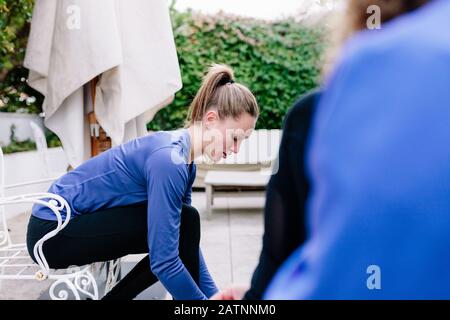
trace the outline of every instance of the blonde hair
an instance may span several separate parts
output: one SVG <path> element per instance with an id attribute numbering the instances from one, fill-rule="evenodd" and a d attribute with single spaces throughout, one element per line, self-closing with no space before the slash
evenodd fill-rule
<path id="1" fill-rule="evenodd" d="M 343 37 L 347 37 L 353 33 L 353 32 L 365 29 L 367 25 L 367 19 L 369 15 L 367 12 L 367 8 L 372 5 L 376 5 L 380 8 L 381 16 L 381 23 L 384 23 L 404 14 L 416 10 L 431 0 L 350 0 L 347 14 L 349 18 L 348 23 L 347 34 Z"/>
<path id="2" fill-rule="evenodd" d="M 330 46 L 325 55 L 325 61 L 323 73 L 325 75 L 330 72 L 341 49 L 346 40 L 352 36 L 356 32 L 361 31 L 367 28 L 367 18 L 371 15 L 367 13 L 367 8 L 372 5 L 376 5 L 380 8 L 381 16 L 381 23 L 385 23 L 404 14 L 415 10 L 430 2 L 432 0 L 349 0 L 348 2 L 346 11 L 332 21 L 332 24 L 335 26 L 334 31 L 330 38 Z"/>
<path id="3" fill-rule="evenodd" d="M 244 111 L 256 118 L 259 116 L 259 108 L 256 99 L 250 90 L 244 85 L 234 82 L 234 75 L 233 71 L 229 66 L 220 64 L 213 64 L 208 70 L 207 74 L 203 78 L 202 84 L 191 104 L 189 108 L 188 115 L 186 122 L 186 126 L 192 125 L 194 122 L 202 120 L 207 111 L 213 109 L 217 110 L 220 120 L 230 116 L 237 120 Z"/>

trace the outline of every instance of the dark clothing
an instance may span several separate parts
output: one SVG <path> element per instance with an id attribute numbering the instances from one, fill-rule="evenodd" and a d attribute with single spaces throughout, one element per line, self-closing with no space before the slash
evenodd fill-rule
<path id="1" fill-rule="evenodd" d="M 129 254 L 137 254 L 148 253 L 147 232 L 147 201 L 140 203 L 126 206 L 109 208 L 74 217 L 66 227 L 55 236 L 44 243 L 43 250 L 50 267 L 55 269 L 66 268 L 73 265 L 81 266 L 95 262 L 113 260 Z M 200 218 L 196 208 L 183 204 L 181 215 L 180 230 L 179 253 L 180 258 L 193 280 L 199 285 L 199 268 Z M 147 254 L 104 298 L 109 299 L 132 299 L 145 289 L 158 281 L 155 275 L 151 272 L 149 257 Z M 28 226 L 27 245 L 30 255 L 34 259 L 33 250 L 35 243 L 47 233 L 56 228 L 57 222 L 31 216 Z"/>
<path id="2" fill-rule="evenodd" d="M 264 292 L 277 270 L 296 248 L 306 240 L 305 220 L 305 205 L 309 190 L 309 185 L 305 171 L 305 146 L 312 118 L 320 93 L 315 91 L 304 96 L 290 109 L 285 118 L 283 126 L 283 134 L 278 157 L 278 170 L 271 178 L 267 188 L 265 208 L 264 212 L 265 218 L 265 232 L 263 238 L 263 247 L 258 265 L 253 275 L 250 290 L 245 294 L 244 299 L 255 300 L 261 299 Z"/>

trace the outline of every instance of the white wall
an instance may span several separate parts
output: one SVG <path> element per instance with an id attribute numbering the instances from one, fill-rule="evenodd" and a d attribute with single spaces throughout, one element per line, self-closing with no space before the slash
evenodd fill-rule
<path id="1" fill-rule="evenodd" d="M 44 131 L 43 119 L 37 115 L 28 114 L 12 113 L 0 112 L 0 146 L 7 146 L 10 142 L 10 129 L 12 124 L 15 124 L 16 127 L 15 131 L 16 137 L 19 141 L 30 139 L 34 141 L 34 138 L 32 130 L 29 124 L 30 121 L 35 121 Z"/>

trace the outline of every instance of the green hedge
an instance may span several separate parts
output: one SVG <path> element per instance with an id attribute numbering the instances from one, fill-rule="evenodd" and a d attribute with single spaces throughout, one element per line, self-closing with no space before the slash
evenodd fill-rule
<path id="1" fill-rule="evenodd" d="M 154 130 L 166 130 L 182 126 L 188 107 L 199 87 L 203 73 L 210 63 L 224 63 L 230 65 L 235 71 L 236 80 L 248 86 L 256 96 L 261 109 L 261 115 L 256 128 L 280 128 L 284 114 L 300 95 L 317 86 L 322 54 L 324 47 L 323 30 L 319 28 L 309 28 L 290 20 L 286 20 L 274 23 L 267 23 L 260 21 L 219 15 L 215 16 L 196 15 L 191 12 L 181 13 L 171 9 L 174 34 L 184 87 L 177 93 L 173 103 L 159 112 L 147 128 Z"/>
<path id="2" fill-rule="evenodd" d="M 34 0 L 0 0 L 0 112 L 39 113 L 42 109 L 43 96 L 26 84 L 26 79 L 28 75 L 28 71 L 22 66 L 25 53 L 30 26 L 33 4 Z"/>
<path id="3" fill-rule="evenodd" d="M 26 43 L 29 30 L 29 24 L 31 20 L 33 0 L 0 0 L 0 71 L 3 73 L 12 69 L 16 66 L 21 64 L 23 59 L 26 47 Z"/>

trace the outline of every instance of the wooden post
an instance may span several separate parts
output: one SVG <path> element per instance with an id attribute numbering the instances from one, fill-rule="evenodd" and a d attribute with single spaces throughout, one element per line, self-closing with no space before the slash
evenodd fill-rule
<path id="1" fill-rule="evenodd" d="M 111 148 L 112 145 L 111 138 L 107 136 L 106 132 L 102 128 L 97 121 L 95 114 L 95 105 L 96 85 L 98 81 L 98 77 L 96 77 L 90 81 L 91 89 L 91 97 L 92 101 L 93 111 L 88 114 L 88 120 L 90 129 L 91 141 L 91 158 Z"/>

